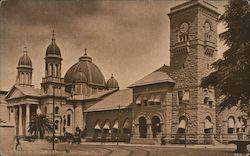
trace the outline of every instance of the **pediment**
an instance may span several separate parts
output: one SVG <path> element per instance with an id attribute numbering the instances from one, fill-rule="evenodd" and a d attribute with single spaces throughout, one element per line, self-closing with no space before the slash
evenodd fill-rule
<path id="1" fill-rule="evenodd" d="M 21 97 L 25 96 L 25 94 L 19 89 L 16 87 L 14 85 L 8 93 L 5 99 L 7 100 Z"/>

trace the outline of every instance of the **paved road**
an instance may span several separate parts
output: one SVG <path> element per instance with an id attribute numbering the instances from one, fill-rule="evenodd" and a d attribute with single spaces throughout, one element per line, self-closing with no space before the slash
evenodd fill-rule
<path id="1" fill-rule="evenodd" d="M 23 151 L 19 150 L 11 153 L 10 155 L 39 155 L 37 156 L 44 155 L 54 155 L 58 156 L 65 155 L 93 156 L 235 156 L 234 152 L 235 148 L 226 148 L 226 146 L 219 148 L 213 148 L 208 146 L 208 148 L 204 148 L 204 146 L 194 147 L 185 148 L 180 146 L 173 147 L 151 146 L 136 145 L 126 144 L 128 145 L 123 144 L 118 146 L 114 144 L 103 145 L 99 144 L 79 144 L 81 145 L 62 143 L 64 144 L 56 144 L 56 151 L 54 152 L 51 151 L 51 144 L 45 143 L 36 143 L 31 144 L 31 143 L 27 144 L 23 143 Z M 241 155 L 244 156 L 246 155 Z"/>

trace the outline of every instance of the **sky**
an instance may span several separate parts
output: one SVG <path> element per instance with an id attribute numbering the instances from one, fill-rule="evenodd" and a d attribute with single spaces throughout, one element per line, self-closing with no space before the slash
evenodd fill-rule
<path id="1" fill-rule="evenodd" d="M 187 1 L 183 0 L 117 0 L 92 0 L 94 1 L 83 0 L 0 0 L 0 90 L 8 90 L 14 85 L 17 72 L 16 68 L 19 59 L 23 54 L 23 47 L 27 47 L 29 55 L 32 61 L 34 70 L 32 80 L 35 87 L 40 88 L 40 84 L 45 74 L 45 63 L 44 59 L 46 50 L 51 41 L 52 31 L 55 30 L 57 44 L 61 50 L 61 54 L 63 59 L 62 66 L 62 75 L 64 76 L 66 72 L 84 53 L 84 49 L 87 48 L 87 52 L 94 62 L 100 69 L 107 81 L 113 73 L 121 88 L 125 88 L 163 65 L 164 64 L 169 65 L 169 40 L 170 34 L 168 13 L 170 12 L 170 8 Z M 217 7 L 220 13 L 224 13 L 224 5 L 227 4 L 227 0 L 206 0 Z M 218 42 L 218 57 L 221 57 L 226 48 L 222 42 Z M 224 25 L 218 24 L 218 33 L 224 32 Z"/>

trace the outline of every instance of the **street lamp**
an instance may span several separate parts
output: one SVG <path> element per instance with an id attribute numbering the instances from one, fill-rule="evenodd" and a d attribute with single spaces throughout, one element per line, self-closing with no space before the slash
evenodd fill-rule
<path id="1" fill-rule="evenodd" d="M 55 103 L 55 86 L 53 86 L 53 114 L 52 112 L 53 120 L 52 118 L 53 126 L 53 130 L 52 143 L 52 150 L 54 150 L 55 142 L 55 111 L 54 113 L 55 109 L 54 111 Z"/>
<path id="2" fill-rule="evenodd" d="M 121 124 L 120 119 L 120 105 L 118 105 L 118 133 L 116 141 L 117 139 L 117 145 L 119 145 L 120 129 L 121 125 L 120 122 Z M 119 126 L 120 124 L 120 128 Z"/>
<path id="3" fill-rule="evenodd" d="M 187 108 L 187 103 L 188 102 L 184 101 L 185 107 L 185 114 L 184 112 L 185 116 L 185 147 L 187 147 L 187 125 L 188 123 L 186 114 Z"/>

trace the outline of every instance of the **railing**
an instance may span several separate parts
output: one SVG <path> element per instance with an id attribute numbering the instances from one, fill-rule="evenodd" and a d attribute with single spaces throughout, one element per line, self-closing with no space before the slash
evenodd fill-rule
<path id="1" fill-rule="evenodd" d="M 52 77 L 45 77 L 47 78 L 42 78 L 42 83 L 50 82 L 63 83 L 64 83 L 64 78 Z"/>

